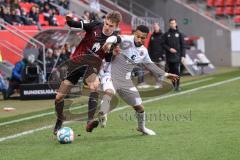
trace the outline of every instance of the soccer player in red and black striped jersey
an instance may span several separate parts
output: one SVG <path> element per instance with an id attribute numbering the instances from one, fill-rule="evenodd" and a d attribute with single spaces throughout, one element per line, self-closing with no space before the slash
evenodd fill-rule
<path id="1" fill-rule="evenodd" d="M 122 18 L 121 13 L 114 11 L 107 14 L 105 19 L 103 23 L 101 22 L 95 21 L 85 24 L 83 20 L 77 21 L 73 20 L 72 14 L 68 14 L 66 17 L 67 24 L 71 27 L 80 28 L 86 31 L 86 34 L 77 47 L 75 51 L 71 56 L 67 64 L 67 74 L 66 78 L 62 81 L 57 93 L 55 100 L 55 108 L 57 115 L 57 120 L 54 129 L 54 135 L 60 129 L 65 118 L 63 114 L 64 100 L 65 95 L 69 93 L 73 85 L 77 83 L 80 77 L 84 77 L 84 83 L 87 84 L 91 92 L 89 99 L 89 103 L 97 103 L 96 100 L 98 97 L 97 89 L 99 84 L 99 80 L 98 75 L 103 59 L 110 59 L 108 52 L 111 48 L 111 44 L 106 43 L 106 39 L 114 34 L 114 32 L 117 28 Z M 89 119 L 88 123 L 91 123 L 93 118 L 93 113 L 96 111 L 90 112 L 95 109 L 89 108 L 88 119 Z M 89 106 L 97 106 L 94 104 L 89 104 Z M 90 130 L 86 130 L 91 132 L 91 127 L 95 127 L 90 125 Z"/>

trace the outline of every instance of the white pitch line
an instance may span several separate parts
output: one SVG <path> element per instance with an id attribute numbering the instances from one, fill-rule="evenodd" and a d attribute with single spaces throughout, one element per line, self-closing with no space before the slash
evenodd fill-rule
<path id="1" fill-rule="evenodd" d="M 50 126 L 46 126 L 32 130 L 25 131 L 20 133 L 5 137 L 0 138 L 0 142 L 2 142 L 9 139 L 13 139 L 18 137 L 26 135 L 31 134 L 35 132 L 43 130 L 48 129 L 52 127 L 52 125 L 48 125 Z"/>
<path id="2" fill-rule="evenodd" d="M 27 117 L 14 120 L 0 123 L 0 126 L 2 126 L 6 125 L 20 122 L 33 119 L 46 116 L 54 114 L 56 112 L 46 112 L 48 113 L 44 113 L 32 116 Z M 83 105 L 81 106 L 75 107 L 70 109 L 70 110 L 74 110 L 82 108 L 88 105 Z"/>
<path id="3" fill-rule="evenodd" d="M 0 123 L 0 126 L 9 125 L 9 124 L 18 123 L 20 122 L 29 120 L 42 117 L 54 114 L 56 112 L 46 112 L 48 113 L 44 113 L 40 114 L 27 117 L 18 119 L 5 122 Z M 196 81 L 185 83 L 180 86 L 186 86 L 198 83 L 205 81 L 207 81 L 213 79 L 211 76 L 210 78 L 208 78 Z M 82 106 L 73 108 L 73 110 L 82 108 L 83 107 L 87 105 Z"/>
<path id="4" fill-rule="evenodd" d="M 190 82 L 185 83 L 180 86 L 187 86 L 199 83 L 207 81 L 214 79 L 213 77 L 211 77 L 204 79 Z"/>
<path id="5" fill-rule="evenodd" d="M 240 77 L 236 77 L 234 78 L 222 81 L 207 85 L 195 88 L 190 90 L 184 91 L 177 93 L 164 96 L 143 101 L 144 104 L 159 100 L 168 98 L 172 97 L 189 93 L 197 91 L 204 89 L 213 87 L 228 83 L 235 81 L 240 80 Z M 2 142 L 6 140 L 12 139 L 25 135 L 34 133 L 38 131 L 45 130 L 43 129 L 48 129 L 53 127 L 52 125 L 48 125 L 40 128 L 30 130 L 19 133 L 13 135 L 0 138 L 0 142 Z M 124 109 L 129 107 L 130 106 L 126 105 L 125 106 L 118 108 L 112 111 L 115 112 L 116 112 Z"/>

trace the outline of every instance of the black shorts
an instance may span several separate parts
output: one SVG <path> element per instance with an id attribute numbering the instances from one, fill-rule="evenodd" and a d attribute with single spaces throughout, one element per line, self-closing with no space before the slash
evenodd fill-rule
<path id="1" fill-rule="evenodd" d="M 77 84 L 78 80 L 82 77 L 85 84 L 85 79 L 90 75 L 93 73 L 98 74 L 101 66 L 102 60 L 97 57 L 91 56 L 92 55 L 87 55 L 83 57 L 79 63 L 77 63 L 71 60 L 68 61 L 66 65 L 67 67 L 67 74 L 65 79 L 69 80 L 73 85 Z"/>

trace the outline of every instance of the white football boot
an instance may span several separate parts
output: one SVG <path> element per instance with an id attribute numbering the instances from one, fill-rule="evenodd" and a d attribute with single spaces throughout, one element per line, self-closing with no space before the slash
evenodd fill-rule
<path id="1" fill-rule="evenodd" d="M 143 133 L 143 135 L 156 135 L 156 133 L 152 130 L 145 127 L 143 128 L 137 128 L 137 132 L 138 131 Z"/>

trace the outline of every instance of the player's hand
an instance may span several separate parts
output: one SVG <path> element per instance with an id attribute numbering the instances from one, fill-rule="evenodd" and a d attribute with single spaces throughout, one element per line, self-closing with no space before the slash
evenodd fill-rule
<path id="1" fill-rule="evenodd" d="M 108 53 L 110 51 L 112 44 L 113 43 L 108 43 L 106 42 L 103 46 L 102 48 L 105 53 Z"/>
<path id="2" fill-rule="evenodd" d="M 66 17 L 66 21 L 71 21 L 73 19 L 73 15 L 70 11 L 66 16 L 65 19 Z"/>
<path id="3" fill-rule="evenodd" d="M 174 74 L 168 73 L 169 74 L 165 77 L 173 81 L 175 81 L 179 79 L 180 77 L 178 75 Z"/>
<path id="4" fill-rule="evenodd" d="M 173 48 L 170 48 L 169 52 L 170 51 L 172 53 L 177 53 L 177 50 Z"/>
<path id="5" fill-rule="evenodd" d="M 120 46 L 119 44 L 117 45 L 113 48 L 113 55 L 117 55 L 120 54 L 121 51 Z"/>

